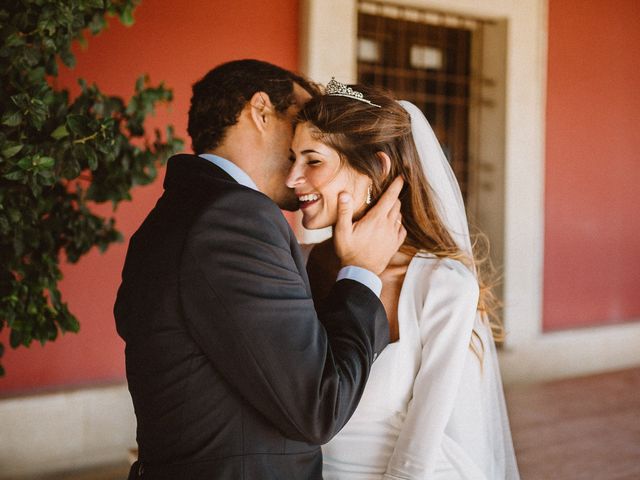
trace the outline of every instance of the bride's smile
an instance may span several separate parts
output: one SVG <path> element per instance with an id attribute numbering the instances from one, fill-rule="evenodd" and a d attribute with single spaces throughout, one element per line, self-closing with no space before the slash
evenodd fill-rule
<path id="1" fill-rule="evenodd" d="M 306 194 L 302 195 L 298 195 L 298 199 L 300 203 L 300 207 L 301 209 L 305 209 L 319 201 L 321 195 L 317 194 Z"/>

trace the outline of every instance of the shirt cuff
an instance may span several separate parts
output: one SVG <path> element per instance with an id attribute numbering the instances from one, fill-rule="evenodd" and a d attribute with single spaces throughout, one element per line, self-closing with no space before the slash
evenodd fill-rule
<path id="1" fill-rule="evenodd" d="M 382 282 L 379 277 L 372 272 L 361 267 L 353 266 L 347 266 L 340 269 L 336 281 L 344 279 L 348 279 L 356 281 L 364 285 L 373 291 L 373 292 L 379 299 L 382 289 Z"/>

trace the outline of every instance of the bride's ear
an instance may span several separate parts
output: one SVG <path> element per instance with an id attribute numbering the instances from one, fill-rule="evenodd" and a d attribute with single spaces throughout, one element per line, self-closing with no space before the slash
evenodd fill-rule
<path id="1" fill-rule="evenodd" d="M 389 175 L 391 168 L 391 162 L 390 158 L 386 153 L 382 151 L 378 151 L 376 155 L 377 155 L 379 161 L 382 167 L 383 177 L 385 178 Z"/>

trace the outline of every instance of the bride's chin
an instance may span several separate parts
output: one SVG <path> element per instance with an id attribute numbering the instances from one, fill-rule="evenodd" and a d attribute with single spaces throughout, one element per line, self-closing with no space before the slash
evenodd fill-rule
<path id="1" fill-rule="evenodd" d="M 317 230 L 325 228 L 331 226 L 331 223 L 327 223 L 319 221 L 315 219 L 311 219 L 307 222 L 303 217 L 302 223 L 303 227 L 308 230 Z"/>

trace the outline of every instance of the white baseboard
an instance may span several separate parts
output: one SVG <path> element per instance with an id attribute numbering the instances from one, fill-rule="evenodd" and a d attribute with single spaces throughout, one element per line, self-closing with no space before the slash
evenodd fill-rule
<path id="1" fill-rule="evenodd" d="M 640 366 L 640 322 L 629 323 L 546 333 L 542 333 L 528 341 L 521 341 L 513 347 L 508 347 L 499 353 L 502 374 L 505 385 L 519 384 L 578 376 Z"/>
<path id="2" fill-rule="evenodd" d="M 57 471 L 76 469 L 111 463 L 126 462 L 128 458 L 128 450 L 136 446 L 135 437 L 136 421 L 130 396 L 125 384 L 120 385 L 90 388 L 73 391 L 3 399 L 0 400 L 0 478 L 15 478 Z"/>

